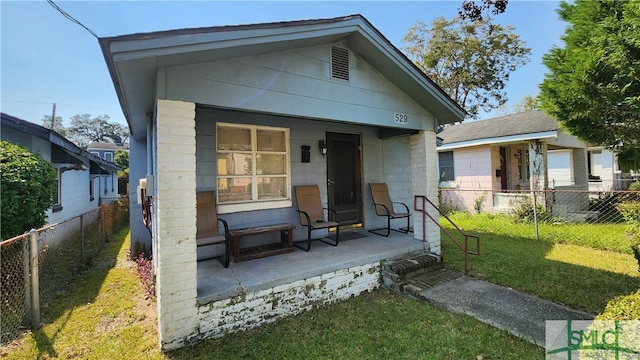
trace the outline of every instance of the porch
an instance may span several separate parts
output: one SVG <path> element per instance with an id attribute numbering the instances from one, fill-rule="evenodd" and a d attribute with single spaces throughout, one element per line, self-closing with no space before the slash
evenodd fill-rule
<path id="1" fill-rule="evenodd" d="M 229 268 L 224 268 L 217 258 L 198 262 L 197 267 L 197 301 L 200 306 L 213 302 L 270 289 L 346 269 L 367 265 L 415 251 L 428 250 L 429 244 L 416 239 L 412 233 L 404 234 L 393 231 L 388 238 L 374 234 L 362 229 L 341 231 L 339 245 L 335 247 L 319 241 L 314 241 L 310 251 L 306 252 L 296 248 L 295 252 L 240 262 L 231 262 Z"/>

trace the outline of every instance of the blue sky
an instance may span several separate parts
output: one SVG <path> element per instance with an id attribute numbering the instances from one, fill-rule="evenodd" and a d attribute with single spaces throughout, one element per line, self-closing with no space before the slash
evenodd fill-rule
<path id="1" fill-rule="evenodd" d="M 56 102 L 56 116 L 61 116 L 67 126 L 72 115 L 88 113 L 94 116 L 106 114 L 114 121 L 126 124 L 97 39 L 83 28 L 65 18 L 45 1 L 12 1 L 0 0 L 0 98 L 2 111 L 40 125 L 44 115 L 51 115 L 52 104 Z M 101 37 L 184 28 L 326 18 L 355 14 L 362 14 L 397 47 L 403 49 L 402 39 L 410 27 L 419 20 L 428 24 L 438 16 L 449 18 L 456 16 L 462 0 L 438 1 L 373 1 L 367 2 L 345 1 L 261 1 L 257 2 L 241 1 L 226 2 L 220 1 L 107 1 L 54 1 L 63 9 Z M 516 31 L 532 50 L 531 61 L 512 74 L 506 88 L 510 106 L 518 103 L 523 96 L 535 96 L 547 70 L 541 62 L 542 56 L 553 46 L 563 46 L 561 39 L 567 24 L 559 20 L 556 12 L 558 1 L 526 1 L 510 0 L 506 13 L 496 16 L 498 23 L 515 25 Z M 498 112 L 480 115 L 487 118 L 503 114 Z"/>

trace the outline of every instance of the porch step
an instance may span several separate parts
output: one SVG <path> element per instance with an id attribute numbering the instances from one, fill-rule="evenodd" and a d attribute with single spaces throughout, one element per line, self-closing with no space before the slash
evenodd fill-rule
<path id="1" fill-rule="evenodd" d="M 441 268 L 443 269 L 436 270 L 430 273 L 426 273 L 410 279 L 404 287 L 403 292 L 406 294 L 416 298 L 421 298 L 420 293 L 425 290 L 452 280 L 462 277 L 462 273 L 451 269 Z"/>
<path id="2" fill-rule="evenodd" d="M 405 286 L 415 279 L 429 277 L 435 272 L 444 268 L 444 264 L 441 256 L 425 251 L 421 251 L 403 255 L 403 256 L 388 261 L 383 265 L 382 272 L 383 285 L 391 290 L 402 293 L 404 292 Z M 425 279 L 420 281 L 426 283 L 429 281 Z"/>

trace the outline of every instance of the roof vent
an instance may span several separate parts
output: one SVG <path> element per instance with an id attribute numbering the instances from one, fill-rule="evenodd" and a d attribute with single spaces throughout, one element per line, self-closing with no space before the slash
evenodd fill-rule
<path id="1" fill-rule="evenodd" d="M 348 81 L 349 79 L 349 51 L 343 48 L 335 46 L 331 46 L 331 64 L 332 78 L 337 79 Z"/>

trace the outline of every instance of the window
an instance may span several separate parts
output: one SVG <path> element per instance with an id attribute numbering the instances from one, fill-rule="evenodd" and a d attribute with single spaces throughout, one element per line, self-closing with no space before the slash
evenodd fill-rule
<path id="1" fill-rule="evenodd" d="M 290 199 L 290 189 L 289 130 L 284 128 L 228 124 L 218 124 L 216 137 L 217 141 L 217 172 L 218 204 L 231 204 L 276 201 Z"/>
<path id="2" fill-rule="evenodd" d="M 61 179 L 62 171 L 60 168 L 56 168 L 56 173 L 55 186 L 53 196 L 54 204 L 52 208 L 53 213 L 54 212 L 62 210 L 61 199 L 61 189 L 62 183 Z"/>
<path id="3" fill-rule="evenodd" d="M 94 199 L 94 179 L 96 178 L 91 177 L 89 183 L 89 189 L 90 201 L 93 201 Z"/>
<path id="4" fill-rule="evenodd" d="M 104 155 L 104 159 L 108 161 L 113 162 L 113 160 L 114 154 L 111 152 L 105 152 Z"/>
<path id="5" fill-rule="evenodd" d="M 439 181 L 455 181 L 454 164 L 453 151 L 446 151 L 438 153 L 439 159 Z"/>
<path id="6" fill-rule="evenodd" d="M 516 156 L 518 160 L 518 177 L 519 181 L 529 181 L 530 175 L 528 152 L 522 148 L 517 149 Z"/>
<path id="7" fill-rule="evenodd" d="M 602 151 L 598 150 L 594 150 L 589 152 L 588 150 L 587 155 L 588 175 L 589 181 L 601 181 L 602 167 L 603 169 L 602 162 Z"/>

